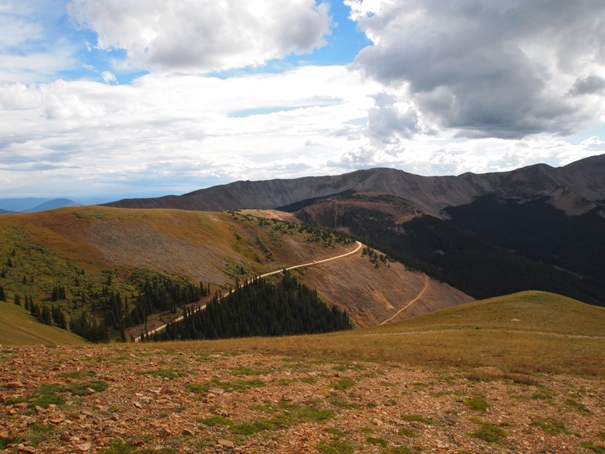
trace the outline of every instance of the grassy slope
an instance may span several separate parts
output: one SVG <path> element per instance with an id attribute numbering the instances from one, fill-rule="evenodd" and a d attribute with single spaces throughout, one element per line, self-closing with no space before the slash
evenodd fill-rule
<path id="1" fill-rule="evenodd" d="M 353 247 L 327 243 L 309 233 L 298 232 L 298 226 L 289 229 L 278 223 L 240 214 L 197 212 L 174 210 L 136 210 L 101 207 L 71 207 L 46 212 L 0 216 L 0 268 L 6 268 L 8 276 L 0 281 L 11 303 L 15 294 L 32 296 L 36 303 L 47 301 L 54 285 L 58 283 L 67 287 L 68 298 L 80 289 L 91 287 L 99 293 L 107 280 L 102 271 L 112 271 L 114 291 L 130 295 L 136 290 L 124 280 L 133 269 L 138 268 L 166 274 L 178 274 L 213 285 L 213 293 L 220 285 L 224 288 L 253 275 L 340 254 Z M 301 271 L 303 283 L 318 289 L 326 301 L 348 309 L 361 326 L 373 325 L 393 315 L 402 302 L 413 298 L 423 278 L 399 265 L 375 267 L 368 259 L 360 256 L 321 266 L 311 272 Z M 424 312 L 469 300 L 452 291 L 444 291 L 424 300 Z M 64 301 L 56 303 L 68 312 L 73 305 Z M 6 267 L 9 257 L 15 267 Z M 342 285 L 349 287 L 347 292 L 341 291 Z M 141 329 L 135 328 L 134 332 L 137 336 Z M 77 276 L 80 287 L 74 285 Z M 435 289 L 442 287 L 435 283 Z"/>
<path id="2" fill-rule="evenodd" d="M 605 365 L 602 360 L 605 355 L 605 309 L 588 305 L 571 299 L 543 292 L 524 292 L 518 294 L 471 303 L 381 327 L 325 335 L 278 338 L 237 339 L 207 342 L 145 346 L 149 348 L 190 348 L 220 351 L 255 351 L 283 354 L 307 358 L 349 361 L 362 360 L 401 363 L 425 367 L 456 368 L 494 367 L 508 373 L 547 373 L 572 374 L 605 377 Z"/>
<path id="3" fill-rule="evenodd" d="M 61 329 L 44 325 L 38 322 L 25 311 L 22 307 L 0 301 L 0 345 L 37 345 L 41 344 L 46 346 L 59 345 L 84 345 L 85 343 L 81 338 L 71 333 Z"/>

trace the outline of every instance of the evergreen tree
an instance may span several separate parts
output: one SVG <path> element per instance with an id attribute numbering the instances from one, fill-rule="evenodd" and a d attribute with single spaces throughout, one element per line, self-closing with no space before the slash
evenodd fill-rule
<path id="1" fill-rule="evenodd" d="M 19 294 L 15 294 L 14 299 L 14 304 L 20 306 L 21 306 L 21 298 Z"/>
<path id="2" fill-rule="evenodd" d="M 207 339 L 252 336 L 277 336 L 308 333 L 318 333 L 352 328 L 352 324 L 346 313 L 335 306 L 329 307 L 319 299 L 317 292 L 298 282 L 295 277 L 288 272 L 284 272 L 282 283 L 278 287 L 265 280 L 257 278 L 228 294 L 225 298 L 221 299 L 216 295 L 206 309 L 194 311 L 185 307 L 182 321 L 169 323 L 164 331 L 150 336 L 145 336 L 145 340 L 170 340 Z"/>
<path id="3" fill-rule="evenodd" d="M 1 285 L 0 288 L 0 301 L 2 301 L 6 302 L 6 295 L 3 287 Z"/>
<path id="4" fill-rule="evenodd" d="M 40 321 L 45 324 L 48 325 L 52 326 L 52 315 L 50 310 L 45 304 L 42 308 L 40 315 Z"/>

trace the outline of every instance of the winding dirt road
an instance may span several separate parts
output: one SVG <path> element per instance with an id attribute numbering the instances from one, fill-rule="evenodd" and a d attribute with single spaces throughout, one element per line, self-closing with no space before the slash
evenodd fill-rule
<path id="1" fill-rule="evenodd" d="M 429 279 L 427 275 L 425 273 L 424 279 L 425 283 L 423 288 L 419 294 L 405 306 L 398 311 L 394 315 L 380 323 L 379 326 L 383 325 L 389 322 L 399 315 L 399 314 L 405 310 L 421 298 L 427 290 L 429 286 Z"/>
<path id="2" fill-rule="evenodd" d="M 328 262 L 344 258 L 355 254 L 360 251 L 363 246 L 362 242 L 356 241 L 356 247 L 353 251 L 343 254 L 325 259 L 315 261 L 297 265 L 285 268 L 285 270 L 291 270 L 299 268 L 319 265 Z M 147 335 L 150 335 L 165 329 L 167 325 L 164 324 L 148 332 Z M 277 274 L 283 272 L 284 268 L 278 270 L 260 275 L 259 277 L 265 277 Z M 177 322 L 184 319 L 183 315 L 172 320 L 171 322 Z M 141 339 L 140 335 L 139 337 L 135 338 L 133 342 L 139 342 Z M 206 307 L 206 305 L 202 305 L 198 310 L 204 310 Z M 222 298 L 226 297 L 230 292 L 228 292 L 222 296 Z M 245 284 L 241 284 L 240 287 L 244 285 Z"/>

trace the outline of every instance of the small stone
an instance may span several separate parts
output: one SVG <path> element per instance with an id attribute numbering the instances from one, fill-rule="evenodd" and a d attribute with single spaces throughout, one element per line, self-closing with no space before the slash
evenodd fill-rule
<path id="1" fill-rule="evenodd" d="M 183 429 L 182 434 L 182 435 L 187 436 L 193 436 L 194 434 L 194 432 L 189 429 Z"/>
<path id="2" fill-rule="evenodd" d="M 15 382 L 10 382 L 5 384 L 5 387 L 9 389 L 19 389 L 24 387 L 24 385 L 19 381 L 13 381 Z"/>
<path id="3" fill-rule="evenodd" d="M 111 416 L 111 420 L 116 421 L 120 420 L 119 419 L 119 417 L 117 413 L 113 413 Z"/>
<path id="4" fill-rule="evenodd" d="M 91 395 L 96 393 L 96 391 L 95 390 L 91 388 L 87 388 L 86 391 L 88 395 Z"/>
<path id="5" fill-rule="evenodd" d="M 160 435 L 164 437 L 172 436 L 172 432 L 167 428 L 166 427 L 162 427 L 161 432 L 160 430 Z"/>
<path id="6" fill-rule="evenodd" d="M 218 395 L 222 395 L 225 391 L 221 388 L 211 388 L 208 390 L 211 394 Z"/>
<path id="7" fill-rule="evenodd" d="M 60 439 L 63 441 L 70 441 L 70 437 L 69 433 L 65 432 L 61 434 Z"/>
<path id="8" fill-rule="evenodd" d="M 134 406 L 139 409 L 143 407 L 142 406 L 140 403 L 136 402 L 135 401 Z"/>
<path id="9" fill-rule="evenodd" d="M 3 430 L 1 431 L 0 432 L 0 438 L 7 439 L 9 438 L 9 433 L 7 431 Z"/>
<path id="10" fill-rule="evenodd" d="M 81 444 L 76 446 L 76 447 L 79 451 L 86 452 L 90 450 L 91 448 L 91 443 L 89 442 L 88 442 Z"/>
<path id="11" fill-rule="evenodd" d="M 225 447 L 231 448 L 235 446 L 233 442 L 228 440 L 222 439 L 218 439 L 220 440 L 217 440 L 218 445 Z"/>
<path id="12" fill-rule="evenodd" d="M 374 425 L 379 426 L 383 424 L 381 420 L 377 419 L 373 419 L 372 422 Z"/>
<path id="13" fill-rule="evenodd" d="M 39 406 L 35 406 L 35 410 L 37 414 L 41 414 L 46 413 L 47 410 L 46 410 Z"/>

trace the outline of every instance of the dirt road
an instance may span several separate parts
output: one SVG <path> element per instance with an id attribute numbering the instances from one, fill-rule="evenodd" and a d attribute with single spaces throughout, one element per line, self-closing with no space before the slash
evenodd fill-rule
<path id="1" fill-rule="evenodd" d="M 422 297 L 427 290 L 429 286 L 429 279 L 427 275 L 424 276 L 425 283 L 423 288 L 419 294 L 412 300 L 406 305 L 397 312 L 394 315 L 380 323 L 379 325 L 383 325 L 391 321 L 395 318 L 402 312 L 408 308 Z"/>
<path id="2" fill-rule="evenodd" d="M 285 268 L 285 270 L 291 270 L 299 268 L 318 265 L 335 260 L 341 259 L 355 254 L 360 251 L 363 246 L 362 242 L 356 241 L 356 247 L 353 251 L 343 254 L 325 259 L 315 261 L 297 265 Z M 265 277 L 277 274 L 283 272 L 284 268 L 278 270 L 260 275 L 260 277 Z M 147 334 L 150 335 L 165 329 L 167 325 L 165 324 L 148 332 Z M 183 320 L 184 316 L 181 316 L 171 321 L 172 322 L 177 322 Z M 135 342 L 139 342 L 142 338 L 140 336 L 134 339 Z M 206 307 L 206 305 L 202 305 L 198 310 L 204 310 Z M 225 297 L 229 294 L 229 292 L 222 296 Z M 243 287 L 243 284 L 239 285 Z"/>

